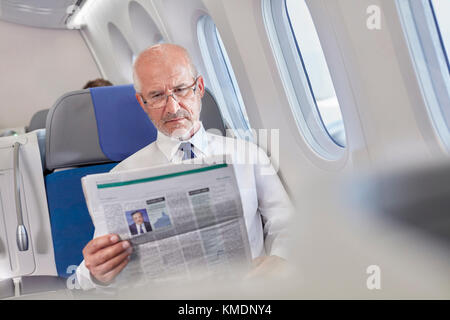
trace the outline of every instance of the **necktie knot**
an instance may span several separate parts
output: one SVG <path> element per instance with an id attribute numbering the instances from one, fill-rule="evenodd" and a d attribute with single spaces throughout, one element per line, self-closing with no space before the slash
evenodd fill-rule
<path id="1" fill-rule="evenodd" d="M 193 152 L 193 144 L 189 142 L 184 142 L 180 144 L 179 150 L 181 150 L 183 154 L 182 160 L 191 159 L 195 158 L 195 154 Z"/>

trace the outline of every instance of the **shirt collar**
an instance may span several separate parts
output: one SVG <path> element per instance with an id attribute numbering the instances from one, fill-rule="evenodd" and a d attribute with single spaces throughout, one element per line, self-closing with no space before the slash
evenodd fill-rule
<path id="1" fill-rule="evenodd" d="M 156 144 L 169 161 L 171 161 L 178 150 L 181 143 L 186 141 L 181 141 L 177 139 L 169 137 L 158 131 L 157 136 Z M 208 139 L 204 127 L 200 121 L 200 128 L 187 142 L 193 143 L 194 148 L 194 152 L 198 157 L 200 152 L 205 156 L 209 156 L 208 143 Z"/>

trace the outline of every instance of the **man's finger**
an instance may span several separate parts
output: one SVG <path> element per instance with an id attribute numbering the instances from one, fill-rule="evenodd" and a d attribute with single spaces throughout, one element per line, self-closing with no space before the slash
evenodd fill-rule
<path id="1" fill-rule="evenodd" d="M 102 276 L 103 281 L 102 279 L 101 281 L 108 283 L 112 281 L 125 267 L 128 263 L 129 261 L 128 257 L 127 259 L 124 259 L 119 265 L 109 272 Z"/>
<path id="2" fill-rule="evenodd" d="M 93 254 L 102 249 L 116 243 L 120 240 L 118 236 L 114 234 L 109 234 L 107 235 L 101 236 L 94 239 L 89 242 L 86 246 L 83 253 L 86 254 Z"/>
<path id="3" fill-rule="evenodd" d="M 131 247 L 129 242 L 127 241 L 122 241 L 120 242 L 105 248 L 101 249 L 91 256 L 91 263 L 96 266 L 98 266 L 114 258 L 122 253 L 126 250 L 130 249 Z"/>
<path id="4" fill-rule="evenodd" d="M 112 258 L 108 260 L 102 264 L 98 265 L 94 268 L 96 272 L 97 273 L 103 275 L 107 274 L 115 268 L 121 263 L 122 263 L 124 259 L 128 259 L 128 258 L 132 251 L 132 250 L 131 246 L 129 248 Z"/>

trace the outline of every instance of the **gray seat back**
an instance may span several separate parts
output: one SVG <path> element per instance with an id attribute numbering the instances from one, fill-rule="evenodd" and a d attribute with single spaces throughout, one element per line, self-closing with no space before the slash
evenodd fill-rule
<path id="1" fill-rule="evenodd" d="M 30 132 L 39 129 L 44 129 L 46 125 L 46 120 L 49 110 L 50 109 L 45 109 L 37 112 L 33 115 L 27 128 L 27 132 Z"/>
<path id="2" fill-rule="evenodd" d="M 211 129 L 216 129 L 220 131 L 224 137 L 226 133 L 225 127 L 221 113 L 217 103 L 211 92 L 206 88 L 205 94 L 202 100 L 202 108 L 200 118 L 206 130 Z"/>
<path id="3" fill-rule="evenodd" d="M 104 154 L 101 149 L 98 138 L 97 124 L 89 88 L 68 93 L 59 98 L 54 105 L 49 111 L 46 121 L 46 168 L 50 170 L 60 168 L 92 164 L 97 164 L 111 161 Z"/>

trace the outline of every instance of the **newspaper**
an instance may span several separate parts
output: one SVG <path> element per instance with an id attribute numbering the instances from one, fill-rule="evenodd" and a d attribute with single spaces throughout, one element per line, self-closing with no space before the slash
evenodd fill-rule
<path id="1" fill-rule="evenodd" d="M 185 163 L 112 173 L 89 175 L 82 178 L 83 189 L 89 211 L 98 235 L 111 233 L 118 234 L 121 239 L 130 241 L 134 249 L 129 263 L 116 280 L 125 282 L 136 281 L 156 281 L 176 278 L 195 279 L 207 276 L 236 276 L 248 269 L 251 259 L 248 237 L 245 225 L 241 200 L 234 169 L 232 164 L 214 162 L 217 158 L 209 158 L 201 164 Z"/>

